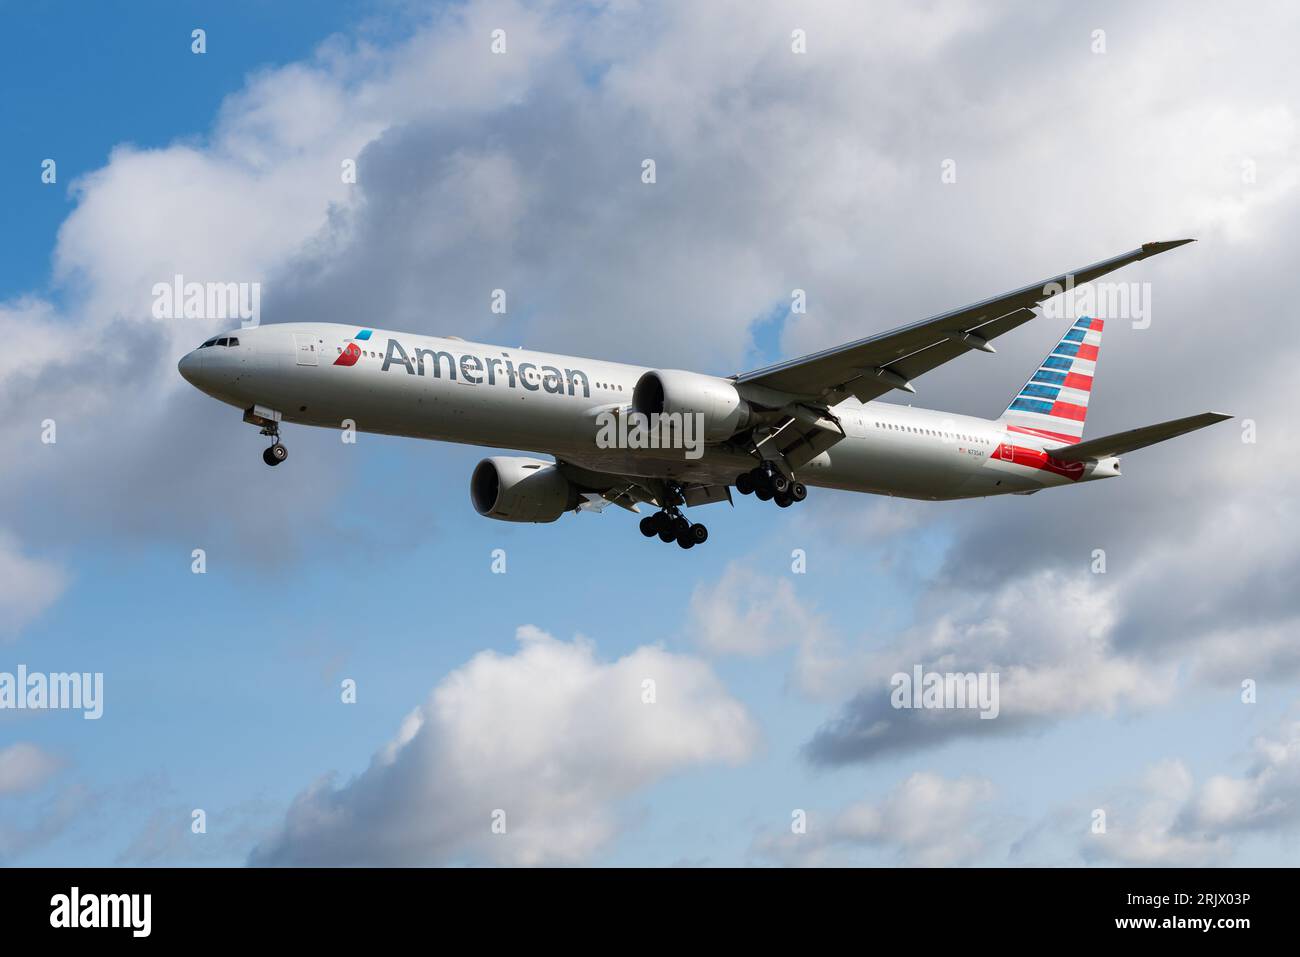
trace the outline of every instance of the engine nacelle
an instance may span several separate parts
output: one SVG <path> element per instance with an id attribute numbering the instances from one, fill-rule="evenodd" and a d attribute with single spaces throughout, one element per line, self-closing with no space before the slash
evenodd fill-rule
<path id="1" fill-rule="evenodd" d="M 472 504 L 480 515 L 503 521 L 537 523 L 555 522 L 566 511 L 578 506 L 579 494 L 577 488 L 564 477 L 553 463 L 522 457 L 490 457 L 480 461 L 472 474 L 470 486 Z"/>
<path id="2" fill-rule="evenodd" d="M 705 443 L 723 442 L 746 427 L 752 418 L 752 408 L 739 394 L 733 382 L 726 379 L 680 370 L 655 370 L 642 374 L 633 391 L 632 407 L 636 412 L 647 415 L 659 413 L 690 415 L 699 414 L 703 417 Z"/>

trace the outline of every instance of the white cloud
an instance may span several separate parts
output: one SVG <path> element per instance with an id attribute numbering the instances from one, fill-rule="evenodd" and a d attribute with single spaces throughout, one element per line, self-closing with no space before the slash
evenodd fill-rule
<path id="1" fill-rule="evenodd" d="M 689 609 L 691 636 L 703 650 L 712 655 L 761 656 L 796 643 L 807 630 L 819 626 L 815 613 L 801 602 L 791 581 L 764 576 L 734 561 L 728 565 L 719 581 L 697 585 L 692 594 Z"/>
<path id="2" fill-rule="evenodd" d="M 611 663 L 600 662 L 588 640 L 560 641 L 530 625 L 518 630 L 519 649 L 512 656 L 483 651 L 438 684 L 425 704 L 408 715 L 395 739 L 378 751 L 367 770 L 341 786 L 324 777 L 295 798 L 279 834 L 253 851 L 253 864 L 323 864 L 392 865 L 485 862 L 533 865 L 586 862 L 619 832 L 619 801 L 669 775 L 700 765 L 744 762 L 757 748 L 758 730 L 742 705 L 730 697 L 704 662 L 646 645 Z M 503 810 L 506 834 L 493 834 L 493 814 Z M 655 703 L 642 702 L 646 680 L 654 681 Z"/>
<path id="3" fill-rule="evenodd" d="M 827 814 L 809 813 L 805 834 L 767 835 L 755 842 L 752 852 L 762 859 L 771 859 L 784 864 L 851 864 L 864 847 L 891 851 L 899 863 L 921 866 L 948 866 L 971 863 L 989 848 L 984 817 L 996 792 L 990 781 L 973 775 L 950 780 L 932 772 L 915 772 L 879 801 L 864 801 Z"/>
<path id="4" fill-rule="evenodd" d="M 20 742 L 0 750 L 0 796 L 37 790 L 63 766 L 60 760 L 31 743 Z"/>
<path id="5" fill-rule="evenodd" d="M 852 657 L 813 603 L 802 599 L 794 582 L 806 580 L 804 575 L 779 578 L 758 573 L 741 562 L 731 562 L 717 581 L 699 583 L 693 591 L 688 608 L 687 629 L 689 638 L 708 655 L 716 656 L 762 657 L 791 647 L 795 649 L 790 676 L 791 684 L 801 693 L 811 697 L 835 697 L 854 689 L 862 677 L 861 656 Z"/>
<path id="6" fill-rule="evenodd" d="M 1243 775 L 1215 774 L 1198 786 L 1184 761 L 1168 759 L 1151 767 L 1136 788 L 1119 791 L 1102 805 L 1107 813 L 1107 833 L 1090 836 L 1081 843 L 1083 858 L 1143 866 L 1201 866 L 1228 862 L 1239 850 L 1243 840 L 1258 833 L 1278 837 L 1300 831 L 1300 721 L 1291 720 L 1272 734 L 1258 737 L 1252 745 L 1250 765 Z"/>
<path id="7" fill-rule="evenodd" d="M 1149 768 L 1136 790 L 1120 794 L 1100 808 L 1107 815 L 1105 832 L 1087 834 L 1080 847 L 1084 860 L 1099 860 L 1134 866 L 1202 866 L 1225 861 L 1230 854 L 1228 843 L 1220 836 L 1207 834 L 1195 835 L 1182 832 L 1178 826 L 1179 812 L 1194 791 L 1193 776 L 1182 761 L 1168 760 Z"/>
<path id="8" fill-rule="evenodd" d="M 1300 721 L 1291 721 L 1272 736 L 1262 736 L 1254 742 L 1251 766 L 1243 777 L 1216 775 L 1208 779 L 1193 801 L 1189 802 L 1181 823 L 1187 830 L 1205 830 L 1227 834 L 1275 830 L 1295 830 L 1300 824 Z"/>
<path id="9" fill-rule="evenodd" d="M 24 555 L 18 542 L 10 535 L 0 531 L 0 639 L 13 637 L 44 612 L 60 597 L 67 585 L 68 575 L 57 563 Z"/>
<path id="10" fill-rule="evenodd" d="M 1073 715 L 1147 709 L 1165 702 L 1176 685 L 1177 664 L 1152 664 L 1117 650 L 1112 644 L 1113 613 L 1110 587 L 1101 576 L 1043 571 L 985 592 L 951 591 L 936 583 L 920 604 L 920 621 L 867 660 L 860 692 L 808 742 L 808 755 L 815 761 L 832 764 L 872 759 L 891 752 L 936 745 L 957 737 L 1006 734 Z M 898 672 L 910 674 L 918 664 L 925 672 L 998 674 L 998 716 L 986 720 L 974 709 L 951 711 L 895 709 L 891 701 L 891 677 Z"/>

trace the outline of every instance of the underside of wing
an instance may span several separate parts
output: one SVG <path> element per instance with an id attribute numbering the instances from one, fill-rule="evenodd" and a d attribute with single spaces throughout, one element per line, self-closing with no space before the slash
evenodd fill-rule
<path id="1" fill-rule="evenodd" d="M 599 512 L 611 504 L 639 514 L 641 503 L 661 509 L 671 502 L 667 480 L 640 476 L 627 476 L 595 471 L 573 463 L 557 459 L 556 464 L 562 474 L 579 489 L 584 500 L 577 508 L 583 510 Z M 732 500 L 729 488 L 723 484 L 675 483 L 681 494 L 683 504 L 688 507 Z"/>
<path id="2" fill-rule="evenodd" d="M 1191 240 L 1149 243 L 1127 253 L 1037 282 L 1014 291 L 878 335 L 736 376 L 737 385 L 802 398 L 816 404 L 833 405 L 852 395 L 866 402 L 897 388 L 912 392 L 911 380 L 971 350 L 993 352 L 990 342 L 1035 317 L 1033 308 L 1074 285 L 1086 283 L 1119 268 L 1193 241 Z"/>
<path id="3" fill-rule="evenodd" d="M 754 446 L 763 457 L 783 462 L 792 470 L 798 470 L 845 437 L 845 432 L 832 412 L 797 402 L 783 408 L 784 417 L 772 428 L 754 436 Z"/>

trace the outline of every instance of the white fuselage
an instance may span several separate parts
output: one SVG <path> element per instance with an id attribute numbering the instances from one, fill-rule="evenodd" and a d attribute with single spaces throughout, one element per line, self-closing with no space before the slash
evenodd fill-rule
<path id="1" fill-rule="evenodd" d="M 279 411 L 284 422 L 428 439 L 548 454 L 597 472 L 727 485 L 756 462 L 738 445 L 709 445 L 699 459 L 686 458 L 681 450 L 599 448 L 597 441 L 599 413 L 627 409 L 645 367 L 371 328 L 368 340 L 355 340 L 359 327 L 325 323 L 298 323 L 239 329 L 228 334 L 239 343 L 195 349 L 180 361 L 182 375 L 207 394 L 242 409 L 259 406 Z M 848 400 L 832 408 L 848 436 L 801 468 L 797 477 L 808 485 L 924 499 L 947 499 L 1018 493 L 1119 474 L 1116 460 L 1070 465 L 1051 460 L 1043 450 L 1051 445 L 1032 435 L 1009 431 L 1001 422 L 886 403 Z M 349 346 L 360 353 L 351 365 L 338 364 Z"/>

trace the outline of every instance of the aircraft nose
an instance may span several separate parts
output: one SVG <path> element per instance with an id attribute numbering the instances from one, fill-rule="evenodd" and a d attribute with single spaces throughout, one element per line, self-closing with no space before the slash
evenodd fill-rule
<path id="1" fill-rule="evenodd" d="M 183 356 L 178 363 L 178 370 L 183 378 L 192 385 L 199 386 L 198 379 L 202 366 L 203 358 L 197 349 Z"/>

